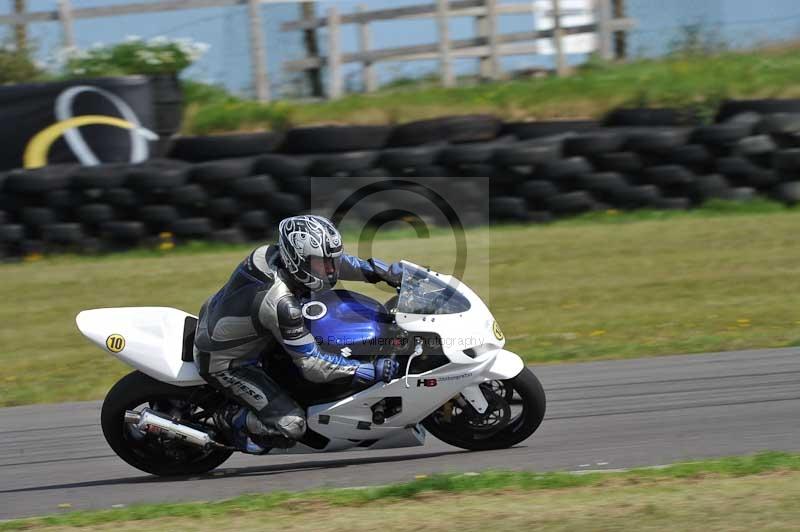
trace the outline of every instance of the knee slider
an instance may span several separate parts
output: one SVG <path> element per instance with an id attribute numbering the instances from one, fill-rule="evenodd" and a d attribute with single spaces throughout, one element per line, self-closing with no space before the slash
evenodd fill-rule
<path id="1" fill-rule="evenodd" d="M 280 418 L 279 418 L 276 424 L 278 430 L 288 438 L 295 440 L 302 438 L 306 431 L 306 421 L 305 417 L 298 415 L 286 415 Z"/>

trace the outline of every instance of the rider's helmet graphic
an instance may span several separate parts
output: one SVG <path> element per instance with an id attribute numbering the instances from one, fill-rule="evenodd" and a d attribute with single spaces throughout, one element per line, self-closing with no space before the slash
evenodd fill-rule
<path id="1" fill-rule="evenodd" d="M 338 279 L 343 246 L 340 233 L 330 221 L 320 216 L 304 215 L 283 219 L 279 226 L 279 247 L 281 256 L 288 273 L 299 283 L 314 291 L 333 287 Z"/>

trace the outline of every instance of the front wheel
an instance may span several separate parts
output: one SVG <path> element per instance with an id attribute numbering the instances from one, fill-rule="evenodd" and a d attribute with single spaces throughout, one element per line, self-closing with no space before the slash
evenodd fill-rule
<path id="1" fill-rule="evenodd" d="M 117 382 L 108 393 L 103 404 L 101 414 L 101 426 L 107 442 L 117 455 L 130 465 L 145 472 L 161 476 L 171 476 L 201 474 L 214 469 L 227 460 L 233 453 L 229 450 L 217 448 L 207 450 L 196 446 L 173 440 L 166 440 L 156 435 L 143 433 L 124 422 L 125 410 L 140 410 L 146 407 L 171 417 L 191 422 L 201 428 L 213 429 L 212 415 L 219 407 L 217 395 L 210 392 L 204 387 L 179 387 L 160 382 L 138 371 L 134 371 Z"/>
<path id="2" fill-rule="evenodd" d="M 423 425 L 432 435 L 448 444 L 468 450 L 491 450 L 508 448 L 523 441 L 536 431 L 544 418 L 546 407 L 546 397 L 540 381 L 530 369 L 524 368 L 521 373 L 511 379 L 500 381 L 491 381 L 480 385 L 489 405 L 485 413 L 479 414 L 468 405 L 458 404 L 459 396 L 445 404 L 423 421 Z"/>

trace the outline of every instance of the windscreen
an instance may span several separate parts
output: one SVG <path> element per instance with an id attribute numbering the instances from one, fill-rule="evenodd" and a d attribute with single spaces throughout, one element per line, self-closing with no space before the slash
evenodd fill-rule
<path id="1" fill-rule="evenodd" d="M 404 268 L 401 288 L 396 312 L 402 313 L 427 315 L 434 314 L 452 314 L 465 312 L 470 309 L 470 302 L 457 289 L 459 282 L 454 279 L 448 284 L 435 274 L 426 270 L 410 266 L 406 264 Z"/>

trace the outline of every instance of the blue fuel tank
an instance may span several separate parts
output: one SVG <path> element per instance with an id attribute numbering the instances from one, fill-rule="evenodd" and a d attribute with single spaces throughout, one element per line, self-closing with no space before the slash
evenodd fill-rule
<path id="1" fill-rule="evenodd" d="M 345 290 L 330 290 L 302 303 L 302 312 L 307 327 L 323 351 L 330 353 L 358 356 L 378 355 L 391 347 L 392 342 L 396 337 L 393 317 L 381 303 L 364 295 Z"/>

